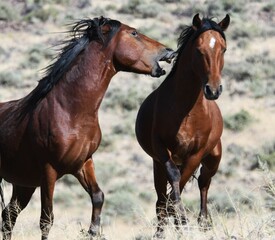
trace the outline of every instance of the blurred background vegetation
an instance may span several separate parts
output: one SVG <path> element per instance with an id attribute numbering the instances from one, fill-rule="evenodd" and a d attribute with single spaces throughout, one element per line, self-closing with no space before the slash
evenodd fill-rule
<path id="1" fill-rule="evenodd" d="M 275 236 L 268 226 L 275 221 L 274 185 L 275 157 L 275 66 L 275 1 L 243 0 L 238 1 L 230 0 L 215 1 L 211 0 L 161 0 L 157 1 L 143 0 L 30 0 L 0 0 L 0 100 L 5 101 L 25 96 L 32 89 L 36 86 L 37 82 L 43 75 L 43 69 L 49 65 L 56 54 L 56 47 L 52 47 L 65 38 L 66 25 L 82 18 L 103 16 L 112 18 L 137 28 L 140 32 L 158 40 L 170 47 L 177 49 L 177 39 L 183 25 L 190 25 L 194 14 L 199 13 L 203 16 L 213 17 L 215 21 L 220 21 L 228 12 L 231 17 L 231 24 L 226 32 L 228 46 L 223 73 L 224 92 L 218 102 L 224 117 L 223 156 L 220 168 L 212 183 L 208 199 L 216 212 L 226 214 L 228 220 L 238 216 L 238 209 L 248 213 L 255 210 L 258 202 L 263 208 L 263 213 L 268 213 L 270 217 L 261 238 L 249 238 L 253 239 L 270 239 Z M 136 222 L 141 208 L 154 209 L 155 196 L 152 178 L 152 161 L 142 150 L 135 141 L 134 127 L 136 114 L 141 103 L 149 93 L 155 89 L 164 78 L 152 79 L 148 76 L 141 76 L 129 73 L 119 73 L 112 81 L 106 94 L 100 110 L 100 118 L 103 135 L 102 144 L 94 157 L 98 181 L 106 196 L 103 212 L 104 224 L 111 224 L 114 218 L 122 219 L 127 224 Z M 55 196 L 55 203 L 62 208 L 72 208 L 81 205 L 90 210 L 90 200 L 77 181 L 72 176 L 65 176 L 59 182 Z M 197 213 L 199 208 L 199 197 L 196 184 L 192 183 L 187 186 L 182 198 L 188 210 L 192 213 Z M 135 239 L 148 239 L 140 233 Z M 40 203 L 37 196 L 32 204 Z M 171 66 L 164 65 L 168 73 Z"/>

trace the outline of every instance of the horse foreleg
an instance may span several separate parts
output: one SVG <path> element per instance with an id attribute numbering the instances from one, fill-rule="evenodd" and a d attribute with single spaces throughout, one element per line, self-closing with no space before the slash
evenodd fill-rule
<path id="1" fill-rule="evenodd" d="M 17 218 L 19 214 L 27 205 L 33 194 L 35 190 L 35 188 L 30 188 L 13 185 L 13 189 L 12 196 L 10 202 L 4 209 L 2 212 L 2 224 L 3 240 L 7 240 L 11 239 L 11 234 Z"/>
<path id="2" fill-rule="evenodd" d="M 75 175 L 83 187 L 88 193 L 90 195 L 93 207 L 92 211 L 91 224 L 89 228 L 89 234 L 92 236 L 96 236 L 100 235 L 100 228 L 101 212 L 104 201 L 104 195 L 100 188 L 99 187 L 96 180 L 95 173 L 94 164 L 92 159 L 88 159 L 90 160 L 86 161 L 81 170 Z"/>
<path id="3" fill-rule="evenodd" d="M 53 195 L 54 191 L 55 183 L 57 179 L 57 173 L 56 171 L 50 164 L 46 163 L 42 171 L 41 186 L 41 210 L 40 223 L 40 227 L 42 235 L 42 240 L 47 240 L 48 238 L 49 232 L 53 224 L 54 217 L 53 212 Z"/>
<path id="4" fill-rule="evenodd" d="M 200 211 L 199 215 L 198 220 L 199 225 L 201 226 L 203 230 L 207 230 L 212 227 L 212 221 L 207 209 L 207 200 L 208 190 L 211 182 L 211 178 L 214 176 L 218 169 L 219 164 L 221 159 L 221 143 L 219 140 L 219 142 L 209 155 L 206 156 L 202 161 L 202 166 L 200 171 L 200 175 L 198 179 L 198 183 L 200 191 L 201 203 Z"/>
<path id="5" fill-rule="evenodd" d="M 153 160 L 154 177 L 154 181 L 155 189 L 157 194 L 156 211 L 158 221 L 157 230 L 154 236 L 154 238 L 164 238 L 164 225 L 166 224 L 167 212 L 168 210 L 166 206 L 167 198 L 167 181 L 166 172 L 164 166 L 157 161 Z"/>
<path id="6" fill-rule="evenodd" d="M 0 189 L 1 203 L 2 211 L 5 207 L 5 205 L 4 196 L 3 189 L 1 185 L 2 185 L 2 180 L 3 180 L 0 176 Z"/>
<path id="7" fill-rule="evenodd" d="M 200 152 L 196 154 L 195 154 L 184 160 L 183 159 L 183 164 L 181 168 L 180 188 L 180 193 L 181 193 L 185 185 L 189 180 L 199 166 L 200 165 L 202 153 Z M 175 224 L 178 224 L 178 221 L 181 221 L 181 224 L 186 224 L 187 220 L 186 218 L 176 218 Z"/>

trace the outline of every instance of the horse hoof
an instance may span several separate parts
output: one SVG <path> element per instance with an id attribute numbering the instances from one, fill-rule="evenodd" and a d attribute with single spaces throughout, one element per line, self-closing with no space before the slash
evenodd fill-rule
<path id="1" fill-rule="evenodd" d="M 93 240 L 107 240 L 107 239 L 103 233 L 101 232 L 99 227 L 92 227 L 94 228 L 90 228 L 87 233 L 90 238 L 88 239 Z"/>
<path id="2" fill-rule="evenodd" d="M 88 240 L 107 240 L 107 239 L 103 234 L 98 231 L 94 231 L 90 229 L 91 230 L 87 231 L 83 229 L 81 229 L 80 234 L 80 239 L 86 240 L 90 239 Z"/>
<path id="3" fill-rule="evenodd" d="M 154 240 L 161 239 L 165 239 L 164 231 L 158 231 L 154 234 L 153 239 Z"/>
<path id="4" fill-rule="evenodd" d="M 91 235 L 90 240 L 107 240 L 107 238 L 105 236 L 101 235 L 99 236 L 92 236 Z"/>
<path id="5" fill-rule="evenodd" d="M 203 216 L 200 216 L 198 219 L 198 223 L 200 227 L 200 230 L 203 231 L 207 231 L 211 230 L 213 226 L 211 218 L 207 218 Z"/>
<path id="6" fill-rule="evenodd" d="M 183 216 L 179 217 L 177 215 L 174 219 L 174 225 L 178 227 L 181 226 L 186 225 L 189 221 L 187 217 Z"/>

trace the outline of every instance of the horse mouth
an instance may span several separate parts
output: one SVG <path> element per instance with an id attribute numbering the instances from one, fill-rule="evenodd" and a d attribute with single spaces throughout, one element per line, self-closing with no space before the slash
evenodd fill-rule
<path id="1" fill-rule="evenodd" d="M 158 61 L 165 61 L 170 64 L 175 57 L 176 57 L 177 53 L 175 51 L 171 50 L 169 50 L 169 52 Z"/>
<path id="2" fill-rule="evenodd" d="M 159 62 L 164 61 L 170 64 L 175 56 L 176 56 L 176 52 L 172 51 L 174 50 L 169 49 L 169 50 L 160 56 L 160 58 L 155 61 L 155 64 L 152 71 L 151 76 L 154 77 L 159 77 L 166 74 L 166 71 L 160 66 Z"/>

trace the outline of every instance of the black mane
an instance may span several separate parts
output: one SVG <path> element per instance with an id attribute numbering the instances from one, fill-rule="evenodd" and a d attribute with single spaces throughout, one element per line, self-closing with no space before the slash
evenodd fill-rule
<path id="1" fill-rule="evenodd" d="M 87 19 L 81 20 L 71 24 L 71 28 L 68 32 L 70 37 L 66 40 L 61 42 L 62 47 L 54 63 L 46 67 L 45 75 L 39 82 L 36 88 L 24 99 L 23 104 L 23 110 L 21 116 L 22 118 L 28 112 L 33 110 L 42 99 L 48 94 L 61 78 L 68 70 L 74 60 L 86 47 L 90 41 L 98 41 L 105 47 L 122 24 L 118 21 L 109 19 L 110 18 L 99 17 L 101 18 Z M 111 30 L 108 32 L 107 36 L 103 35 L 102 28 L 105 25 L 109 25 Z"/>
<path id="2" fill-rule="evenodd" d="M 184 26 L 182 31 L 178 39 L 178 49 L 177 51 L 178 53 L 182 51 L 182 49 L 184 49 L 186 45 L 190 38 L 193 41 L 200 35 L 204 32 L 210 30 L 214 30 L 220 33 L 223 38 L 226 39 L 223 31 L 219 25 L 211 19 L 209 18 L 203 18 L 202 21 L 202 26 L 197 30 L 194 29 L 193 26 Z"/>
<path id="3" fill-rule="evenodd" d="M 178 43 L 177 56 L 175 60 L 174 59 L 174 64 L 172 69 L 169 75 L 173 73 L 174 73 L 176 66 L 177 61 L 180 55 L 185 48 L 190 39 L 192 41 L 193 41 L 204 32 L 209 30 L 213 30 L 219 32 L 224 39 L 226 40 L 225 34 L 224 33 L 220 26 L 210 18 L 203 18 L 202 21 L 202 26 L 198 29 L 196 30 L 192 27 L 194 26 L 184 26 L 182 31 L 178 39 Z"/>

